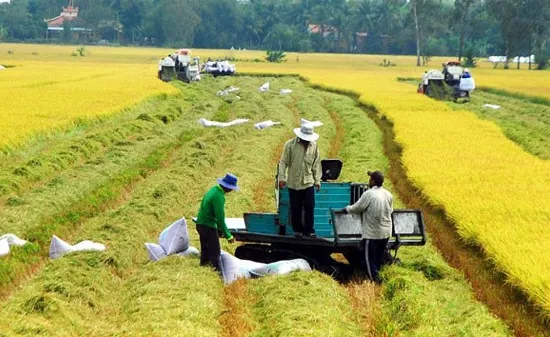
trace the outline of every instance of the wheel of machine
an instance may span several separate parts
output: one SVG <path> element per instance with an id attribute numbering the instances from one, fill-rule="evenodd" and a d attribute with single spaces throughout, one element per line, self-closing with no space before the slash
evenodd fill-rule
<path id="1" fill-rule="evenodd" d="M 271 247 L 267 245 L 253 244 L 245 244 L 236 248 L 235 252 L 235 256 L 240 259 L 248 260 L 252 260 L 258 262 L 265 263 L 269 263 L 277 261 L 272 255 Z"/>
<path id="2" fill-rule="evenodd" d="M 364 261 L 364 256 L 360 250 L 359 249 L 355 249 L 351 250 L 352 249 L 343 252 L 344 257 L 348 260 L 349 265 L 350 265 L 356 268 L 359 268 L 364 264 L 363 259 Z"/>

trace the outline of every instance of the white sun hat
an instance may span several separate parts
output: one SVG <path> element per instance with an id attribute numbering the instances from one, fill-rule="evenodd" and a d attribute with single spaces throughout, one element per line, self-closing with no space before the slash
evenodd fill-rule
<path id="1" fill-rule="evenodd" d="M 303 124 L 300 129 L 299 127 L 294 129 L 294 133 L 301 139 L 305 141 L 316 141 L 319 137 L 319 135 L 313 131 L 314 129 L 313 125 L 307 124 Z"/>

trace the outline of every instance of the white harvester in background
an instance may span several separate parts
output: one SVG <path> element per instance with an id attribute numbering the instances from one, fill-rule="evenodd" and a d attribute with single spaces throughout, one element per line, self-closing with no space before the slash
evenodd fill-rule
<path id="1" fill-rule="evenodd" d="M 450 61 L 443 64 L 443 70 L 441 71 L 434 69 L 429 70 L 423 74 L 422 81 L 418 88 L 418 93 L 423 93 L 431 97 L 438 98 L 444 98 L 448 94 L 452 95 L 453 101 L 457 102 L 459 98 L 463 98 L 465 101 L 469 101 L 471 92 L 475 89 L 475 82 L 468 69 L 463 68 L 459 62 L 455 61 Z"/>

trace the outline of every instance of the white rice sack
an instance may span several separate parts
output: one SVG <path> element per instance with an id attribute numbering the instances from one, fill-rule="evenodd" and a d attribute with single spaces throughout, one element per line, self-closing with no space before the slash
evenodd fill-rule
<path id="1" fill-rule="evenodd" d="M 275 125 L 278 125 L 282 123 L 278 122 L 274 122 L 270 120 L 268 120 L 266 121 L 260 122 L 255 124 L 254 127 L 259 130 L 265 129 L 271 127 Z"/>
<path id="2" fill-rule="evenodd" d="M 473 78 L 462 78 L 460 81 L 459 85 L 459 89 L 462 91 L 473 91 L 475 88 L 475 82 Z"/>
<path id="3" fill-rule="evenodd" d="M 148 252 L 149 258 L 151 261 L 155 262 L 164 258 L 167 256 L 163 248 L 159 245 L 152 243 L 145 243 L 145 246 Z"/>
<path id="4" fill-rule="evenodd" d="M 234 120 L 233 120 L 227 123 L 229 127 L 230 126 L 233 126 L 247 123 L 250 120 L 248 119 L 236 119 Z"/>
<path id="5" fill-rule="evenodd" d="M 184 251 L 177 254 L 178 255 L 183 257 L 194 256 L 200 256 L 200 253 L 198 249 L 194 247 L 190 246 L 189 248 Z"/>
<path id="6" fill-rule="evenodd" d="M 21 239 L 15 235 L 13 234 L 7 234 L 0 236 L 0 240 L 5 239 L 7 240 L 9 245 L 12 246 L 22 246 L 26 244 L 28 242 L 25 240 Z"/>
<path id="7" fill-rule="evenodd" d="M 73 246 L 54 235 L 50 244 L 50 249 L 49 254 L 50 258 L 55 259 L 69 253 L 81 251 L 105 251 L 106 249 L 105 245 L 88 240 L 82 241 Z"/>
<path id="8" fill-rule="evenodd" d="M 71 245 L 57 237 L 58 236 L 53 235 L 50 245 L 49 251 L 49 255 L 51 259 L 56 259 L 68 253 L 72 252 L 73 247 Z"/>
<path id="9" fill-rule="evenodd" d="M 269 91 L 270 87 L 270 83 L 268 82 L 264 83 L 261 87 L 258 88 L 259 92 L 265 92 Z"/>
<path id="10" fill-rule="evenodd" d="M 162 247 L 167 255 L 171 255 L 177 253 L 182 252 L 189 248 L 189 237 L 188 233 L 187 224 L 185 218 L 181 218 L 165 229 L 161 233 L 159 237 L 159 243 Z"/>
<path id="11" fill-rule="evenodd" d="M 78 243 L 73 246 L 72 247 L 72 252 L 85 251 L 105 251 L 106 249 L 105 245 L 91 241 L 87 240 Z"/>
<path id="12" fill-rule="evenodd" d="M 250 271 L 252 275 L 261 277 L 264 276 L 274 274 L 282 275 L 290 273 L 294 271 L 311 271 L 311 267 L 307 261 L 303 259 L 296 259 L 292 260 L 285 260 L 272 263 L 266 265 L 262 267 L 253 269 Z"/>
<path id="13" fill-rule="evenodd" d="M 262 263 L 261 263 L 249 260 L 245 260 L 239 259 L 239 268 L 241 271 L 245 271 L 248 273 L 252 272 L 250 271 L 252 270 L 261 268 L 266 266 L 268 264 Z"/>
<path id="14" fill-rule="evenodd" d="M 281 95 L 291 94 L 292 92 L 292 90 L 288 89 L 281 89 L 280 92 Z"/>
<path id="15" fill-rule="evenodd" d="M 1 239 L 0 242 L 0 257 L 8 255 L 10 251 L 10 247 L 7 239 Z"/>
<path id="16" fill-rule="evenodd" d="M 237 119 L 230 122 L 224 122 L 210 121 L 203 118 L 199 118 L 199 123 L 205 127 L 218 127 L 223 128 L 242 124 L 246 123 L 250 120 L 248 119 Z M 236 96 L 239 100 L 241 98 L 237 96 Z"/>
<path id="17" fill-rule="evenodd" d="M 308 124 L 314 127 L 319 127 L 323 125 L 323 123 L 319 121 L 309 121 L 303 118 L 301 118 L 301 125 Z"/>
<path id="18" fill-rule="evenodd" d="M 224 284 L 230 284 L 240 278 L 250 278 L 251 276 L 250 271 L 240 267 L 240 262 L 241 260 L 230 254 L 222 250 L 221 255 L 221 259 L 222 273 Z"/>

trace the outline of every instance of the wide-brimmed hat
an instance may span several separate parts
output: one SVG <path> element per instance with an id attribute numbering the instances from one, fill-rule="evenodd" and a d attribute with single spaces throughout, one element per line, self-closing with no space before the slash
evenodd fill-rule
<path id="1" fill-rule="evenodd" d="M 240 189 L 237 185 L 238 180 L 236 176 L 228 172 L 224 178 L 218 178 L 217 180 L 218 184 L 219 184 L 224 187 L 229 189 L 238 191 Z"/>
<path id="2" fill-rule="evenodd" d="M 316 141 L 319 137 L 319 135 L 313 131 L 314 129 L 312 125 L 307 124 L 303 124 L 300 128 L 296 128 L 294 129 L 294 133 L 301 139 L 305 141 Z"/>

